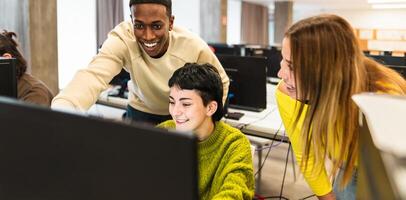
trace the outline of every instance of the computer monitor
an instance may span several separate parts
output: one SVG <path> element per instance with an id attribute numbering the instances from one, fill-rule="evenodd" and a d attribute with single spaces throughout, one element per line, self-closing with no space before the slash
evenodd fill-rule
<path id="1" fill-rule="evenodd" d="M 267 77 L 274 78 L 278 78 L 278 76 L 277 75 L 280 69 L 280 63 L 282 59 L 281 51 L 280 48 L 273 46 L 269 47 L 261 48 L 252 48 L 248 50 L 245 51 L 247 51 L 247 55 L 251 56 L 255 56 L 266 57 L 268 62 L 267 67 Z"/>
<path id="2" fill-rule="evenodd" d="M 367 56 L 384 65 L 396 71 L 401 74 L 405 79 L 406 77 L 406 57 L 401 57 L 386 55 L 367 55 Z"/>
<path id="3" fill-rule="evenodd" d="M 221 55 L 217 55 L 218 58 L 225 70 L 230 79 L 229 93 L 228 96 L 229 103 L 229 107 L 258 112 L 266 109 L 266 73 L 267 59 L 264 57 L 245 57 L 239 56 Z"/>
<path id="4" fill-rule="evenodd" d="M 241 48 L 238 46 L 230 45 L 222 43 L 209 43 L 208 45 L 212 47 L 214 49 L 214 53 L 217 55 L 240 55 L 241 53 Z"/>
<path id="5" fill-rule="evenodd" d="M 270 77 L 274 78 L 278 78 L 278 75 L 277 75 L 281 67 L 280 68 L 280 63 L 282 60 L 281 50 L 276 47 L 271 47 L 271 49 L 267 50 L 264 52 L 264 56 L 268 58 L 268 62 L 269 64 L 267 70 L 267 76 Z"/>
<path id="6" fill-rule="evenodd" d="M 406 79 L 406 66 L 401 66 L 389 65 L 388 67 L 396 71 L 400 74 L 401 74 L 404 79 Z"/>
<path id="7" fill-rule="evenodd" d="M 15 59 L 13 58 L 11 59 L 0 57 L 0 96 L 6 96 L 10 97 L 17 98 L 17 81 L 15 63 Z"/>
<path id="8" fill-rule="evenodd" d="M 122 200 L 145 199 L 198 199 L 197 156 L 197 142 L 194 134 L 172 132 L 152 127 L 127 124 L 54 111 L 44 108 L 31 105 L 26 105 L 13 99 L 0 97 L 0 120 L 1 124 L 0 141 L 0 199 L 15 200 L 57 200 L 85 199 L 90 200 L 107 200 L 118 199 Z"/>
<path id="9" fill-rule="evenodd" d="M 379 62 L 385 65 L 403 66 L 406 66 L 406 58 L 404 57 L 399 56 L 383 55 L 367 55 L 367 56 L 372 58 L 378 62 Z"/>

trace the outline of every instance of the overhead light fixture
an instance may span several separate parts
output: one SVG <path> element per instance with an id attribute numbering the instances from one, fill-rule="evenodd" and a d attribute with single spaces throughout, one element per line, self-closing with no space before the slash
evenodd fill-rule
<path id="1" fill-rule="evenodd" d="M 406 8 L 406 3 L 397 3 L 395 4 L 373 4 L 371 5 L 373 9 L 402 9 Z"/>

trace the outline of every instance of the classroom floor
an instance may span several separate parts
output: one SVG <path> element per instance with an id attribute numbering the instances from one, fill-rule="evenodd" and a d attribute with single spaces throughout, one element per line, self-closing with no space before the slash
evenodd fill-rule
<path id="1" fill-rule="evenodd" d="M 285 167 L 287 152 L 289 147 L 288 143 L 281 143 L 276 140 L 273 144 L 271 149 L 267 158 L 266 157 L 269 148 L 264 148 L 262 157 L 265 162 L 262 168 L 261 181 L 259 190 L 256 194 L 260 197 L 266 197 L 263 199 L 285 199 L 296 200 L 300 199 L 313 200 L 318 200 L 313 194 L 307 184 L 298 170 L 297 164 L 295 165 L 296 175 L 296 182 L 294 178 L 292 166 L 291 155 L 289 155 L 289 159 L 286 170 L 286 175 L 283 187 L 282 195 L 281 190 L 282 183 Z M 254 159 L 254 172 L 257 172 L 258 168 L 258 164 L 257 152 L 255 152 Z M 281 196 L 283 198 L 278 198 Z"/>

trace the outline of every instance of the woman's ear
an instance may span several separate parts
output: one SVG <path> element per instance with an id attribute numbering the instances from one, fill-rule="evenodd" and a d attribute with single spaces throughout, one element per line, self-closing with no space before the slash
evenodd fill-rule
<path id="1" fill-rule="evenodd" d="M 218 105 L 216 101 L 213 101 L 209 102 L 206 108 L 207 108 L 207 116 L 211 117 L 211 116 L 217 111 Z"/>
<path id="2" fill-rule="evenodd" d="M 12 58 L 12 55 L 8 53 L 4 53 L 2 56 L 2 57 L 7 58 Z"/>

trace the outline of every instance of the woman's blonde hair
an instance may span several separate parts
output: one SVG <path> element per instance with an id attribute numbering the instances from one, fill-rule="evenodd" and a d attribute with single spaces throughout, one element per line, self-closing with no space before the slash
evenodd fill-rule
<path id="1" fill-rule="evenodd" d="M 356 105 L 351 100 L 352 95 L 366 91 L 374 91 L 389 92 L 387 87 L 381 84 L 394 85 L 390 89 L 393 93 L 405 94 L 406 88 L 406 82 L 400 75 L 393 71 L 364 56 L 359 45 L 353 29 L 348 22 L 339 16 L 325 14 L 308 18 L 297 22 L 287 30 L 285 37 L 290 40 L 291 60 L 299 98 L 308 103 L 309 109 L 305 112 L 301 103 L 298 109 L 300 113 L 293 123 L 295 127 L 300 116 L 306 114 L 301 132 L 303 140 L 302 165 L 306 170 L 310 149 L 314 150 L 316 163 L 321 164 L 316 166 L 324 166 L 327 154 L 332 152 L 336 155 L 330 175 L 335 175 L 340 166 L 345 169 L 341 187 L 345 186 L 351 178 L 358 156 L 359 132 L 358 123 L 359 111 Z M 340 152 L 333 152 L 338 148 Z"/>

